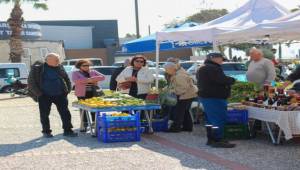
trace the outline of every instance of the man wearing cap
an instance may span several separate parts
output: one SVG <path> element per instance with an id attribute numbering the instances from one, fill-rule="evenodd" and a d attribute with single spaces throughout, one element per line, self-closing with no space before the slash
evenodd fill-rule
<path id="1" fill-rule="evenodd" d="M 207 144 L 213 147 L 232 148 L 236 145 L 228 142 L 223 139 L 223 132 L 226 119 L 227 109 L 227 103 L 226 99 L 230 96 L 231 89 L 231 85 L 233 85 L 236 80 L 225 75 L 223 71 L 221 66 L 223 62 L 224 58 L 222 54 L 217 52 L 208 54 L 203 66 L 198 69 L 196 77 L 197 77 L 198 89 L 199 89 L 198 93 L 201 102 L 204 108 L 205 116 L 207 125 L 212 126 L 214 130 L 212 132 L 210 128 L 207 128 L 207 135 L 208 139 Z"/>

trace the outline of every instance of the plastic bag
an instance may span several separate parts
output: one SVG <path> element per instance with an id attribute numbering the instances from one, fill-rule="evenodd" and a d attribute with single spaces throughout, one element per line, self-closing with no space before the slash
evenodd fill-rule
<path id="1" fill-rule="evenodd" d="M 160 102 L 163 105 L 171 106 L 175 106 L 177 103 L 177 98 L 176 94 L 168 91 L 163 91 L 165 92 L 160 93 L 160 98 L 159 96 Z"/>

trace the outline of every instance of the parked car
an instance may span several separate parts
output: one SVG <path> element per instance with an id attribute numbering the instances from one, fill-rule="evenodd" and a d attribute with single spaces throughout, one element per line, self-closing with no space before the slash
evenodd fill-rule
<path id="1" fill-rule="evenodd" d="M 0 91 L 3 92 L 10 92 L 13 90 L 13 86 L 7 82 L 9 76 L 13 76 L 15 78 L 21 81 L 21 83 L 27 85 L 27 81 L 29 74 L 27 67 L 25 63 L 0 63 Z"/>
<path id="2" fill-rule="evenodd" d="M 99 72 L 105 76 L 105 80 L 100 82 L 98 84 L 100 88 L 105 89 L 109 89 L 110 84 L 110 80 L 113 73 L 118 67 L 114 66 L 91 66 L 90 70 L 91 69 L 93 69 Z M 72 82 L 72 74 L 73 72 L 79 70 L 73 66 L 64 66 L 65 69 L 71 81 L 73 89 L 74 87 L 74 82 Z"/>
<path id="3" fill-rule="evenodd" d="M 180 61 L 179 64 L 180 62 L 180 66 L 186 70 L 187 70 L 192 67 L 195 63 L 203 63 L 203 61 Z"/>
<path id="4" fill-rule="evenodd" d="M 148 60 L 147 61 L 147 66 L 150 67 L 156 67 L 156 63 L 152 61 Z M 120 67 L 123 65 L 124 61 L 118 61 L 120 62 L 116 62 L 111 66 L 115 66 Z"/>
<path id="5" fill-rule="evenodd" d="M 159 67 L 163 67 L 167 62 L 159 62 Z"/>
<path id="6" fill-rule="evenodd" d="M 100 82 L 99 81 L 99 86 L 104 89 L 109 89 L 110 87 L 110 83 L 111 77 L 114 72 L 118 67 L 114 66 L 96 66 L 91 68 L 99 72 L 105 76 L 105 80 Z"/>
<path id="7" fill-rule="evenodd" d="M 222 68 L 225 74 L 234 78 L 240 81 L 247 81 L 246 76 L 247 69 L 245 64 L 240 62 L 226 62 L 222 64 Z M 204 63 L 195 63 L 191 68 L 186 71 L 192 76 L 192 77 L 195 82 L 197 81 L 196 78 L 196 73 L 198 69 Z"/>
<path id="8" fill-rule="evenodd" d="M 159 68 L 158 77 L 158 79 L 165 79 L 164 73 L 165 75 L 165 69 L 163 68 Z M 154 77 L 156 77 L 156 67 L 149 67 L 149 70 L 151 70 Z"/>
<path id="9" fill-rule="evenodd" d="M 65 66 L 73 66 L 77 63 L 76 62 L 83 59 L 88 60 L 92 63 L 93 66 L 102 66 L 103 64 L 103 63 L 102 59 L 98 58 L 82 58 L 80 59 L 72 59 L 64 60 L 61 64 Z"/>

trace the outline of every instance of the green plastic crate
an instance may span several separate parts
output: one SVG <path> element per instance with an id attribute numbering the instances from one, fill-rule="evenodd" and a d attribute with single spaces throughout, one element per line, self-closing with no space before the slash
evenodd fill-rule
<path id="1" fill-rule="evenodd" d="M 246 124 L 237 124 L 231 125 L 227 124 L 229 125 L 225 125 L 224 130 L 224 138 L 227 139 L 249 139 L 250 137 L 249 126 L 248 124 L 244 125 Z"/>

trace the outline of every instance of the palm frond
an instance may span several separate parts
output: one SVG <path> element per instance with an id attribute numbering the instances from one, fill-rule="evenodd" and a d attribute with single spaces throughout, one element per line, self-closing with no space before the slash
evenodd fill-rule
<path id="1" fill-rule="evenodd" d="M 13 1 L 11 0 L 0 0 L 0 4 L 3 3 L 9 3 Z"/>
<path id="2" fill-rule="evenodd" d="M 34 8 L 39 9 L 48 10 L 48 8 L 47 4 L 43 3 L 34 3 L 33 7 L 34 5 Z"/>

